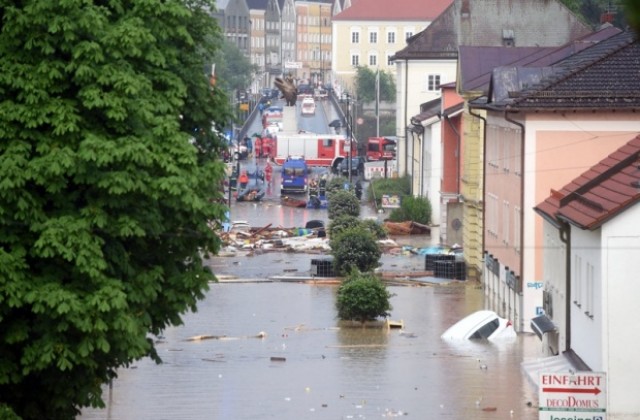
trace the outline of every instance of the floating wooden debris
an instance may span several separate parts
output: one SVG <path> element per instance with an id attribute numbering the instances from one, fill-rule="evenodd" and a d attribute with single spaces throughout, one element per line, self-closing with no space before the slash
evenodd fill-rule
<path id="1" fill-rule="evenodd" d="M 273 362 L 285 362 L 286 360 L 286 358 L 285 357 L 281 357 L 273 356 L 269 359 Z"/>

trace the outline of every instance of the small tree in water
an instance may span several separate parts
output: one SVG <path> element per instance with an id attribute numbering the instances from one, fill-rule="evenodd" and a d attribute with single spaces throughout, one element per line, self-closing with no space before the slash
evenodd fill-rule
<path id="1" fill-rule="evenodd" d="M 372 274 L 362 274 L 354 271 L 342 284 L 339 288 L 337 294 L 336 306 L 338 311 L 338 317 L 342 320 L 353 320 L 363 322 L 373 320 L 379 317 L 384 317 L 388 316 L 391 309 L 390 298 L 393 296 L 387 291 L 386 287 L 379 278 Z"/>
<path id="2" fill-rule="evenodd" d="M 335 271 L 339 274 L 344 275 L 355 269 L 361 272 L 367 272 L 371 271 L 377 267 L 381 256 L 381 250 L 372 232 L 360 226 L 355 226 L 342 230 L 330 240 L 331 253 L 334 258 L 333 263 Z"/>

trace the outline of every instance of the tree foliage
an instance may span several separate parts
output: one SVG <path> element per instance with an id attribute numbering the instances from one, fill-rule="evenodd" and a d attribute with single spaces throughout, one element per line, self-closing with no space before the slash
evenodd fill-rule
<path id="1" fill-rule="evenodd" d="M 394 209 L 390 215 L 389 220 L 394 222 L 409 221 L 417 222 L 423 224 L 427 224 L 431 223 L 431 214 L 432 212 L 431 205 L 428 199 L 424 197 L 414 197 L 409 195 L 402 198 L 400 208 Z"/>
<path id="2" fill-rule="evenodd" d="M 362 322 L 373 320 L 379 317 L 384 317 L 388 316 L 391 309 L 390 299 L 392 295 L 387 289 L 380 279 L 371 274 L 352 273 L 340 286 L 337 293 L 336 305 L 338 312 L 338 317 L 343 320 L 354 320 Z"/>
<path id="3" fill-rule="evenodd" d="M 340 233 L 349 228 L 356 227 L 370 231 L 376 239 L 382 239 L 387 237 L 387 232 L 383 225 L 382 225 L 375 220 L 368 219 L 364 220 L 352 215 L 343 215 L 331 220 L 328 229 L 329 235 L 330 237 L 339 235 Z"/>
<path id="4" fill-rule="evenodd" d="M 360 203 L 353 191 L 341 190 L 340 191 L 336 191 L 330 194 L 328 201 L 328 215 L 330 219 L 334 219 L 343 215 L 359 216 L 360 212 Z"/>
<path id="5" fill-rule="evenodd" d="M 222 89 L 230 93 L 240 89 L 245 89 L 251 84 L 253 77 L 258 71 L 258 67 L 252 64 L 237 46 L 226 39 L 221 41 L 221 47 L 215 55 L 213 61 L 216 65 L 216 71 L 217 81 Z"/>
<path id="6" fill-rule="evenodd" d="M 365 66 L 361 66 L 357 68 L 355 80 L 356 92 L 358 100 L 367 102 L 376 100 L 376 72 Z M 380 92 L 379 97 L 380 101 L 395 102 L 396 98 L 396 87 L 394 77 L 392 74 L 383 70 L 379 70 L 379 86 Z"/>
<path id="7" fill-rule="evenodd" d="M 367 200 L 372 202 L 375 200 L 380 206 L 382 195 L 396 195 L 403 197 L 411 194 L 411 179 L 407 176 L 399 178 L 377 178 L 372 180 L 368 189 L 367 190 Z"/>
<path id="8" fill-rule="evenodd" d="M 374 235 L 368 230 L 360 226 L 355 226 L 343 230 L 331 238 L 330 242 L 331 252 L 334 258 L 333 263 L 334 270 L 340 275 L 344 275 L 356 269 L 362 272 L 368 272 L 373 270 L 378 267 L 380 258 L 382 253 Z"/>
<path id="9" fill-rule="evenodd" d="M 100 2 L 34 0 L 3 5 L 0 38 L 0 256 L 0 400 L 24 419 L 74 419 L 81 406 L 102 406 L 101 385 L 116 376 L 116 369 L 146 356 L 160 361 L 149 334 L 158 334 L 168 326 L 179 324 L 183 313 L 195 309 L 213 275 L 204 267 L 203 258 L 219 249 L 220 241 L 209 225 L 224 216 L 220 187 L 224 167 L 218 157 L 223 143 L 217 133 L 229 118 L 228 101 L 219 89 L 212 90 L 203 69 L 216 52 L 220 37 L 216 22 L 203 8 L 214 9 L 213 1 L 189 0 Z"/>

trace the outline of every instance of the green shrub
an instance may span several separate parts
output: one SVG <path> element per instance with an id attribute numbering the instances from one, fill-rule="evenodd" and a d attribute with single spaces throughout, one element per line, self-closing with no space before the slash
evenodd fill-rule
<path id="1" fill-rule="evenodd" d="M 335 236 L 330 239 L 331 254 L 334 256 L 333 265 L 334 269 L 338 275 L 345 275 L 355 269 L 364 272 L 372 271 L 379 265 L 379 261 L 382 254 L 375 237 L 370 231 L 359 226 L 356 226 L 345 229 Z"/>
<path id="2" fill-rule="evenodd" d="M 409 221 L 414 221 L 423 224 L 431 224 L 431 211 L 432 213 L 431 205 L 428 199 L 421 197 L 405 196 L 401 202 L 401 207 L 393 210 L 389 216 L 389 220 L 394 222 Z"/>
<path id="3" fill-rule="evenodd" d="M 348 228 L 357 227 L 370 231 L 376 239 L 383 239 L 387 237 L 388 233 L 384 226 L 375 220 L 368 219 L 364 220 L 358 218 L 358 217 L 350 215 L 341 215 L 331 221 L 328 227 L 328 233 L 330 237 L 337 235 Z"/>
<path id="4" fill-rule="evenodd" d="M 342 283 L 338 290 L 337 295 L 336 305 L 338 312 L 338 317 L 343 320 L 354 320 L 362 322 L 376 319 L 378 317 L 384 317 L 388 316 L 391 309 L 390 298 L 393 296 L 387 291 L 386 287 L 379 278 L 371 274 L 367 274 L 353 273 Z"/>
<path id="5" fill-rule="evenodd" d="M 0 419 L 3 420 L 21 420 L 21 417 L 18 416 L 13 410 L 13 409 L 5 404 L 0 404 Z"/>
<path id="6" fill-rule="evenodd" d="M 328 233 L 330 237 L 336 236 L 340 233 L 346 229 L 351 227 L 358 226 L 361 222 L 359 218 L 352 215 L 345 214 L 337 217 L 331 220 L 328 227 Z"/>
<path id="7" fill-rule="evenodd" d="M 401 178 L 380 178 L 372 180 L 366 194 L 367 200 L 371 202 L 375 201 L 379 207 L 381 203 L 381 197 L 384 195 L 397 195 L 402 198 L 411 194 L 411 182 L 409 177 L 403 177 Z"/>
<path id="8" fill-rule="evenodd" d="M 344 215 L 360 216 L 360 202 L 352 191 L 340 190 L 342 191 L 337 191 L 331 194 L 328 199 L 328 215 L 330 219 L 334 219 Z"/>
<path id="9" fill-rule="evenodd" d="M 339 176 L 334 176 L 327 182 L 326 191 L 327 196 L 329 200 L 332 194 L 338 191 L 345 191 L 344 186 L 348 181 L 347 177 Z"/>
<path id="10" fill-rule="evenodd" d="M 387 237 L 388 233 L 385 227 L 381 224 L 374 220 L 369 219 L 363 220 L 358 219 L 361 225 L 372 233 L 376 239 L 383 239 Z"/>

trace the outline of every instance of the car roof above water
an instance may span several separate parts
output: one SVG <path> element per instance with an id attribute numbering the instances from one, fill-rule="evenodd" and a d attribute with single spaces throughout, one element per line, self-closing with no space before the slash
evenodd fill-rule
<path id="1" fill-rule="evenodd" d="M 453 325 L 442 334 L 442 338 L 451 338 L 455 339 L 462 338 L 467 338 L 470 336 L 482 326 L 500 317 L 494 311 L 486 310 L 480 310 L 469 315 L 459 321 Z"/>

